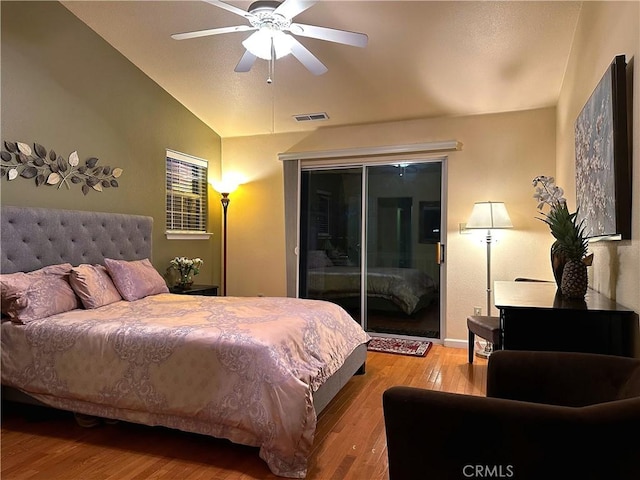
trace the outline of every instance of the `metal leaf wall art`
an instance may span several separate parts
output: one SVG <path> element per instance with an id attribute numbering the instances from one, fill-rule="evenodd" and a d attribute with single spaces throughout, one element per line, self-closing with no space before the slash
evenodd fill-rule
<path id="1" fill-rule="evenodd" d="M 98 166 L 99 159 L 95 157 L 88 158 L 81 166 L 77 151 L 72 152 L 67 159 L 52 150 L 48 152 L 46 148 L 35 142 L 33 149 L 27 144 L 20 142 L 14 142 L 4 141 L 5 149 L 0 152 L 1 163 L 0 168 L 0 176 L 5 177 L 10 181 L 20 177 L 27 179 L 35 179 L 36 186 L 44 185 L 57 186 L 58 189 L 64 185 L 70 190 L 71 184 L 82 184 L 81 190 L 85 196 L 92 190 L 100 192 L 107 188 L 118 188 L 118 179 L 123 172 L 123 168 L 113 168 L 109 166 Z"/>

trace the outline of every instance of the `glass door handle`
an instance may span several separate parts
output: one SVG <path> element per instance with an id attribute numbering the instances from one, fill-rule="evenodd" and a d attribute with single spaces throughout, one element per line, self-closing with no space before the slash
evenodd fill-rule
<path id="1" fill-rule="evenodd" d="M 443 264 L 445 260 L 444 255 L 445 245 L 440 242 L 436 242 L 436 262 L 438 265 Z"/>

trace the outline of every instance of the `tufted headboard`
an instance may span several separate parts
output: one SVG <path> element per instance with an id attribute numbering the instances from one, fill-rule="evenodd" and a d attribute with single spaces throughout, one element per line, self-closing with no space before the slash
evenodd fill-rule
<path id="1" fill-rule="evenodd" d="M 2 206 L 0 214 L 0 273 L 28 272 L 50 265 L 68 262 L 75 266 L 83 263 L 102 264 L 104 258 L 132 260 L 151 258 L 153 218 L 145 216 L 83 211 L 49 209 L 28 207 Z"/>

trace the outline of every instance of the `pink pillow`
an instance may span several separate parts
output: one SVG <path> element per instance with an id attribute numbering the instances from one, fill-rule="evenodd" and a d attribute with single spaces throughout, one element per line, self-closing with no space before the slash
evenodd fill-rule
<path id="1" fill-rule="evenodd" d="M 105 261 L 106 268 L 116 287 L 124 299 L 128 301 L 132 301 L 143 298 L 147 296 L 162 293 L 168 293 L 169 290 L 162 276 L 157 272 L 148 259 L 134 261 L 116 260 L 107 258 Z"/>
<path id="2" fill-rule="evenodd" d="M 100 265 L 82 264 L 73 268 L 71 272 L 69 281 L 73 289 L 80 299 L 83 305 L 87 309 L 93 309 L 122 300 L 121 296 L 104 266 Z"/>
<path id="3" fill-rule="evenodd" d="M 78 300 L 68 281 L 69 274 L 72 268 L 71 264 L 61 264 L 46 267 L 29 273 L 18 272 L 18 273 L 0 275 L 1 299 L 1 305 L 2 313 L 9 316 L 13 322 L 23 323 L 79 308 Z"/>

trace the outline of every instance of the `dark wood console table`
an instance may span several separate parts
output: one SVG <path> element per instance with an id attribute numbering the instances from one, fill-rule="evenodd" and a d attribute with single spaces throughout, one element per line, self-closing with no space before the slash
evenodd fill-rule
<path id="1" fill-rule="evenodd" d="M 634 340 L 638 334 L 638 317 L 635 312 L 613 301 L 590 288 L 584 300 L 567 299 L 561 296 L 554 282 L 519 282 L 497 281 L 494 285 L 495 306 L 500 310 L 500 322 L 503 339 L 502 345 L 504 349 L 515 350 L 537 350 L 587 352 L 625 356 L 634 356 Z"/>

